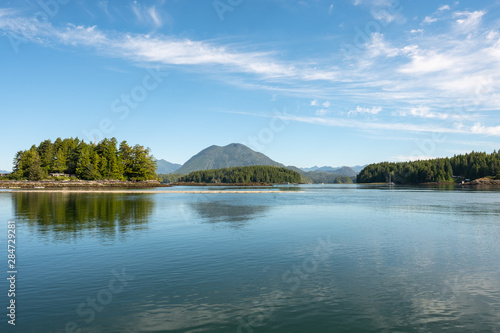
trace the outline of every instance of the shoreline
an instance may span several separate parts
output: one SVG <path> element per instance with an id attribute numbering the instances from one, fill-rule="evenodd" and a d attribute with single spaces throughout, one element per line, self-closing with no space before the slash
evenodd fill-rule
<path id="1" fill-rule="evenodd" d="M 53 188 L 127 188 L 144 188 L 167 187 L 172 187 L 172 185 L 160 183 L 159 181 L 136 181 L 102 180 L 88 181 L 84 180 L 68 181 L 56 181 L 50 180 L 30 181 L 8 180 L 0 180 L 0 188 L 5 189 L 30 189 Z"/>
<path id="2" fill-rule="evenodd" d="M 292 192 L 275 190 L 271 191 L 255 190 L 195 190 L 191 191 L 183 190 L 135 190 L 119 189 L 113 190 L 81 189 L 71 189 L 67 188 L 65 189 L 61 188 L 59 189 L 11 189 L 1 190 L 0 193 L 116 193 L 139 194 L 156 194 L 161 193 L 184 194 L 220 194 L 225 193 L 236 194 L 274 193 L 298 193 L 302 191 L 299 191 Z"/>

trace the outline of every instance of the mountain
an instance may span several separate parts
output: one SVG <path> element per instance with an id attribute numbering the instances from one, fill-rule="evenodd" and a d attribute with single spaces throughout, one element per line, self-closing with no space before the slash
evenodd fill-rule
<path id="1" fill-rule="evenodd" d="M 179 169 L 182 166 L 179 164 L 177 164 L 169 162 L 165 160 L 161 159 L 162 160 L 157 160 L 157 167 L 156 172 L 159 174 L 167 174 L 172 173 Z"/>
<path id="2" fill-rule="evenodd" d="M 343 167 L 336 169 L 332 171 L 326 171 L 329 173 L 334 173 L 338 175 L 343 176 L 353 177 L 357 176 L 358 172 L 357 172 L 350 167 L 343 166 Z"/>
<path id="3" fill-rule="evenodd" d="M 244 145 L 235 143 L 233 143 L 223 147 L 214 145 L 207 148 L 201 151 L 192 157 L 180 168 L 175 172 L 181 174 L 187 174 L 194 171 L 225 168 L 241 166 L 252 166 L 256 165 L 269 166 L 271 165 L 284 167 L 285 166 L 271 159 L 262 153 L 256 152 Z"/>
<path id="4" fill-rule="evenodd" d="M 0 170 L 0 174 L 4 174 L 11 173 L 11 171 Z"/>
<path id="5" fill-rule="evenodd" d="M 338 169 L 340 168 L 336 168 L 328 166 L 325 166 L 321 167 L 314 171 L 321 172 L 327 172 L 336 173 L 337 169 Z"/>

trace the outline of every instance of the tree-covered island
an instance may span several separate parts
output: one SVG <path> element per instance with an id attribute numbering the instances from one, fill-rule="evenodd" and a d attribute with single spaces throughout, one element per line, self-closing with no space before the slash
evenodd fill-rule
<path id="1" fill-rule="evenodd" d="M 302 179 L 301 175 L 297 172 L 283 167 L 271 166 L 248 166 L 246 167 L 235 167 L 210 170 L 197 171 L 189 173 L 188 175 L 180 177 L 179 182 L 186 183 L 194 183 L 215 184 L 220 183 L 224 184 L 237 183 L 241 184 L 246 183 L 265 183 L 269 184 L 290 183 L 300 183 Z"/>
<path id="2" fill-rule="evenodd" d="M 386 182 L 390 179 L 397 184 L 447 183 L 454 183 L 460 180 L 473 180 L 485 178 L 495 179 L 500 179 L 500 152 L 495 151 L 490 154 L 483 152 L 473 152 L 466 154 L 459 155 L 449 158 L 442 158 L 436 159 L 394 163 L 386 162 L 368 165 L 357 175 L 357 183 L 375 183 Z"/>
<path id="3" fill-rule="evenodd" d="M 13 172 L 7 177 L 12 180 L 27 180 L 36 181 L 49 178 L 74 177 L 83 180 L 120 180 L 143 181 L 156 179 L 156 160 L 151 154 L 149 149 L 137 144 L 132 147 L 124 140 L 119 145 L 116 138 L 104 139 L 98 143 L 87 143 L 77 138 L 62 139 L 58 138 L 53 142 L 49 140 L 42 141 L 38 146 L 34 145 L 29 150 L 18 151 L 14 159 Z"/>

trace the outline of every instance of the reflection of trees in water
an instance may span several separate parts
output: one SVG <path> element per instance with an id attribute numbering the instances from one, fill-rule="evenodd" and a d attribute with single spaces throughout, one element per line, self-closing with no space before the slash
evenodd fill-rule
<path id="1" fill-rule="evenodd" d="M 94 230 L 104 237 L 113 236 L 119 233 L 124 233 L 131 229 L 144 228 L 154 208 L 154 202 L 150 195 L 133 195 L 125 193 L 100 194 L 94 193 L 14 193 L 12 197 L 14 201 L 15 213 L 18 220 L 26 222 L 40 234 L 55 233 L 56 238 L 71 238 L 86 231 Z"/>
<path id="2" fill-rule="evenodd" d="M 198 216 L 207 220 L 208 223 L 214 223 L 227 222 L 234 223 L 230 226 L 237 227 L 242 227 L 247 221 L 263 215 L 271 208 L 269 206 L 257 205 L 233 205 L 218 201 L 211 201 L 209 202 L 201 202 L 191 203 L 190 206 Z"/>

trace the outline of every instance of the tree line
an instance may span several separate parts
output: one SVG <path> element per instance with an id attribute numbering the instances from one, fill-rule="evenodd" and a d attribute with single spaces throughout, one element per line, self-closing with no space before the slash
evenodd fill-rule
<path id="1" fill-rule="evenodd" d="M 246 167 L 235 167 L 211 170 L 196 171 L 192 172 L 185 176 L 179 178 L 179 182 L 210 183 L 301 183 L 301 174 L 283 167 L 269 166 L 248 166 Z"/>
<path id="2" fill-rule="evenodd" d="M 494 177 L 500 179 L 500 152 L 495 151 L 490 154 L 483 152 L 473 152 L 448 158 L 441 158 L 429 160 L 421 160 L 410 162 L 406 162 L 394 163 L 386 162 L 368 165 L 357 175 L 357 183 L 367 183 L 386 182 L 391 178 L 394 183 L 401 184 L 414 184 L 430 182 L 454 182 L 457 178 L 466 179 L 476 179 L 486 177 Z"/>
<path id="3" fill-rule="evenodd" d="M 58 138 L 53 142 L 49 140 L 42 141 L 38 146 L 34 145 L 28 150 L 18 151 L 14 159 L 13 173 L 9 175 L 9 179 L 17 179 L 38 180 L 46 178 L 52 173 L 58 173 L 74 175 L 79 179 L 88 180 L 108 179 L 119 180 L 145 180 L 156 179 L 156 160 L 151 154 L 149 149 L 139 145 L 129 146 L 125 140 L 118 145 L 117 138 L 105 139 L 96 144 L 87 143 L 77 138 L 62 139 Z"/>

